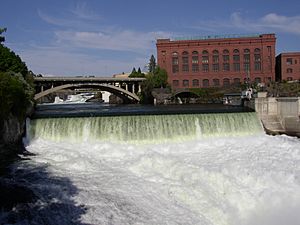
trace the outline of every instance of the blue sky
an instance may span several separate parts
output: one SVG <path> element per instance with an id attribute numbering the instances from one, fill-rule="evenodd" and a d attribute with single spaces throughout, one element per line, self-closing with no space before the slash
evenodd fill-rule
<path id="1" fill-rule="evenodd" d="M 134 66 L 144 68 L 152 54 L 156 55 L 155 43 L 157 38 L 177 37 L 207 35 L 232 34 L 276 33 L 277 41 L 277 53 L 288 51 L 300 51 L 300 0 L 294 0 L 212 0 L 208 1 L 196 0 L 164 0 L 122 0 L 1 0 L 0 27 L 7 27 L 5 44 L 18 54 L 35 74 L 72 76 L 81 75 L 112 76 L 113 74 L 131 71 Z"/>

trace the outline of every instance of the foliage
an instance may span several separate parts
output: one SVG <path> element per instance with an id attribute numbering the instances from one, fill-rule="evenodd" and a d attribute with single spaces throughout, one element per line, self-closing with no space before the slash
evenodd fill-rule
<path id="1" fill-rule="evenodd" d="M 5 28 L 0 28 L 0 43 L 0 45 L 2 41 L 3 43 L 5 41 L 5 37 L 3 36 L 1 36 L 1 35 L 4 31 L 5 33 L 7 29 Z"/>
<path id="2" fill-rule="evenodd" d="M 20 73 L 25 77 L 27 73 L 28 75 L 28 70 L 26 65 L 21 59 L 21 58 L 8 48 L 0 44 L 0 71 L 5 72 L 7 72 L 12 71 L 16 73 Z"/>
<path id="3" fill-rule="evenodd" d="M 149 73 L 153 73 L 155 71 L 156 67 L 156 61 L 154 56 L 152 54 L 150 59 L 149 66 Z"/>
<path id="4" fill-rule="evenodd" d="M 145 76 L 145 74 L 141 72 L 141 70 L 139 67 L 137 72 L 135 68 L 134 67 L 130 75 L 128 76 L 131 78 L 144 78 Z"/>
<path id="5" fill-rule="evenodd" d="M 264 89 L 268 92 L 269 96 L 280 97 L 293 97 L 300 96 L 300 83 L 298 82 L 288 82 L 284 81 L 282 82 L 272 82 Z"/>
<path id="6" fill-rule="evenodd" d="M 17 74 L 13 73 L 4 72 L 0 72 L 0 113 L 1 119 L 5 119 L 11 113 L 21 119 L 24 117 L 27 107 L 30 103 L 34 93 L 32 86 L 28 84 L 20 73 Z"/>
<path id="7" fill-rule="evenodd" d="M 0 36 L 0 125 L 1 126 L 2 121 L 7 118 L 9 114 L 16 116 L 20 119 L 23 119 L 25 116 L 26 110 L 29 105 L 33 100 L 34 91 L 33 86 L 33 79 L 34 73 L 28 71 L 26 64 L 22 62 L 21 58 L 8 48 L 1 44 L 4 40 L 4 37 Z M 6 31 L 6 28 L 2 29 L 0 27 L 0 34 Z"/>
<path id="8" fill-rule="evenodd" d="M 153 101 L 153 97 L 151 93 L 154 88 L 166 88 L 167 86 L 167 82 L 168 76 L 166 70 L 159 68 L 161 67 L 156 67 L 156 68 L 153 73 L 149 73 L 146 75 L 146 79 L 142 84 L 141 102 L 144 103 L 152 103 Z"/>

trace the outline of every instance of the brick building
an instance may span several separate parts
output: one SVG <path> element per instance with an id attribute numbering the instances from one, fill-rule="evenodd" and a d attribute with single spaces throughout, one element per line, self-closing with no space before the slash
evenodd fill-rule
<path id="1" fill-rule="evenodd" d="M 276 58 L 276 79 L 277 81 L 284 80 L 288 81 L 295 80 L 300 80 L 300 52 L 286 52 L 288 53 L 283 53 L 279 54 Z"/>
<path id="2" fill-rule="evenodd" d="M 226 86 L 236 83 L 241 83 L 247 81 L 260 83 L 262 82 L 266 83 L 271 80 L 275 80 L 275 45 L 276 39 L 275 34 L 261 34 L 263 35 L 239 36 L 235 35 L 219 36 L 211 36 L 188 39 L 175 40 L 165 39 L 158 39 L 156 44 L 157 48 L 157 62 L 160 67 L 166 69 L 168 76 L 168 81 L 173 88 L 194 88 L 203 87 Z"/>

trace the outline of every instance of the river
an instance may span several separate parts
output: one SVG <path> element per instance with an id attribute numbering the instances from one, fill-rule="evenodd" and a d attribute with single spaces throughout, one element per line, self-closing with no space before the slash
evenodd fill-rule
<path id="1" fill-rule="evenodd" d="M 156 225 L 160 224 L 243 225 L 263 224 L 268 225 L 286 224 L 293 225 L 300 224 L 300 142 L 297 138 L 285 136 L 267 136 L 254 112 L 235 112 L 236 108 L 228 109 L 212 107 L 216 110 L 192 106 L 192 114 L 187 114 L 188 110 L 181 110 L 177 115 L 175 108 L 163 109 L 164 113 L 157 113 L 156 109 L 149 109 L 151 115 L 137 115 L 148 114 L 144 109 L 128 106 L 123 110 L 115 108 L 110 110 L 114 113 L 109 116 L 104 106 L 86 105 L 77 107 L 70 106 L 41 106 L 40 110 L 28 124 L 27 149 L 35 155 L 13 166 L 13 172 L 20 183 L 29 187 L 39 200 L 21 205 L 17 208 L 16 224 L 93 224 L 110 225 L 143 224 Z M 97 114 L 101 110 L 106 113 L 101 116 Z M 8 217 L 2 216 L 3 222 Z M 62 114 L 65 118 L 57 118 Z"/>

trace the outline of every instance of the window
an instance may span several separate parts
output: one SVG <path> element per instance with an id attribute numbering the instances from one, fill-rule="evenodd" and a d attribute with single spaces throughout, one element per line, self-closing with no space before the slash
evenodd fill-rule
<path id="1" fill-rule="evenodd" d="M 238 62 L 240 61 L 240 55 L 233 55 L 233 61 Z"/>
<path id="2" fill-rule="evenodd" d="M 245 72 L 249 72 L 250 70 L 250 64 L 248 63 L 244 63 L 244 70 Z"/>
<path id="3" fill-rule="evenodd" d="M 166 55 L 166 51 L 162 51 L 162 55 L 165 56 Z"/>
<path id="4" fill-rule="evenodd" d="M 209 64 L 203 64 L 202 67 L 202 71 L 204 72 L 208 72 L 209 70 Z"/>
<path id="5" fill-rule="evenodd" d="M 184 51 L 182 54 L 182 71 L 184 72 L 188 72 L 189 70 L 189 64 L 188 66 L 189 61 L 188 52 Z"/>
<path id="6" fill-rule="evenodd" d="M 288 65 L 292 65 L 293 59 L 291 58 L 287 58 L 286 61 L 287 66 Z"/>
<path id="7" fill-rule="evenodd" d="M 207 56 L 202 56 L 202 63 L 208 63 L 209 61 L 209 57 Z"/>
<path id="8" fill-rule="evenodd" d="M 240 71 L 240 63 L 234 63 L 233 65 L 233 69 L 235 72 Z"/>
<path id="9" fill-rule="evenodd" d="M 246 60 L 250 61 L 250 50 L 248 49 L 244 49 L 244 61 L 248 61 Z"/>
<path id="10" fill-rule="evenodd" d="M 218 72 L 219 70 L 219 64 L 213 64 L 213 72 Z"/>
<path id="11" fill-rule="evenodd" d="M 293 69 L 289 68 L 287 68 L 287 73 L 293 73 Z"/>
<path id="12" fill-rule="evenodd" d="M 178 54 L 177 52 L 173 52 L 172 55 L 172 72 L 175 73 L 179 72 L 179 65 L 178 67 L 179 62 L 178 58 Z"/>
<path id="13" fill-rule="evenodd" d="M 199 63 L 198 58 L 198 56 L 192 56 L 192 64 L 198 64 Z"/>
<path id="14" fill-rule="evenodd" d="M 229 55 L 223 55 L 223 60 L 224 62 L 228 62 L 229 60 Z"/>
<path id="15" fill-rule="evenodd" d="M 239 85 L 241 83 L 240 78 L 234 78 L 234 81 L 233 81 L 235 85 Z"/>
<path id="16" fill-rule="evenodd" d="M 261 69 L 261 63 L 259 62 L 255 62 L 254 66 L 255 68 L 254 67 L 255 71 L 260 71 Z"/>
<path id="17" fill-rule="evenodd" d="M 207 50 L 203 50 L 202 53 L 204 55 L 208 55 L 208 51 Z"/>
<path id="18" fill-rule="evenodd" d="M 255 77 L 254 82 L 257 83 L 261 83 L 261 78 L 259 77 Z"/>
<path id="19" fill-rule="evenodd" d="M 199 71 L 199 67 L 198 63 L 199 65 L 198 53 L 197 51 L 193 51 L 192 54 L 192 70 L 193 72 L 197 72 Z"/>
<path id="20" fill-rule="evenodd" d="M 294 79 L 291 77 L 287 77 L 287 81 L 292 81 Z"/>
<path id="21" fill-rule="evenodd" d="M 216 86 L 220 86 L 220 80 L 218 79 L 213 79 L 213 85 Z"/>
<path id="22" fill-rule="evenodd" d="M 199 85 L 199 80 L 195 79 L 193 79 L 192 82 L 192 86 L 194 87 L 198 87 Z"/>
<path id="23" fill-rule="evenodd" d="M 199 70 L 199 65 L 197 64 L 192 64 L 192 72 L 198 72 Z"/>
<path id="24" fill-rule="evenodd" d="M 189 87 L 189 80 L 183 80 L 183 87 Z"/>
<path id="25" fill-rule="evenodd" d="M 218 63 L 219 61 L 219 56 L 217 55 L 213 55 L 213 63 Z"/>
<path id="26" fill-rule="evenodd" d="M 173 80 L 173 82 L 172 82 L 174 87 L 178 87 L 179 85 L 179 80 Z"/>
<path id="27" fill-rule="evenodd" d="M 209 87 L 209 80 L 208 79 L 204 79 L 203 82 L 203 87 Z"/>
<path id="28" fill-rule="evenodd" d="M 239 54 L 239 50 L 238 49 L 234 49 L 233 52 L 235 54 Z"/>
<path id="29" fill-rule="evenodd" d="M 223 63 L 223 71 L 230 71 L 230 64 L 228 63 Z"/>
<path id="30" fill-rule="evenodd" d="M 224 78 L 223 81 L 223 85 L 224 87 L 228 87 L 230 84 L 230 80 L 228 78 Z"/>

